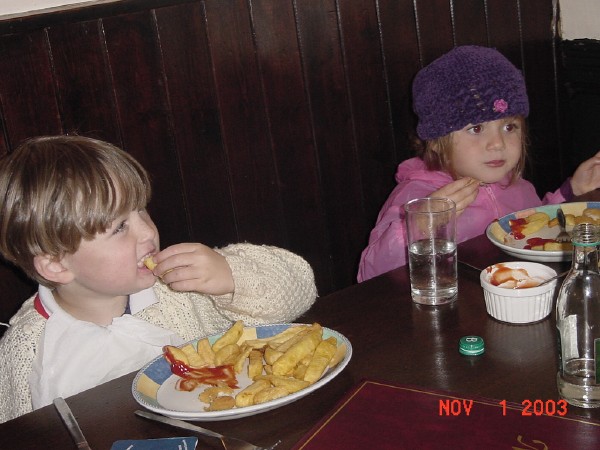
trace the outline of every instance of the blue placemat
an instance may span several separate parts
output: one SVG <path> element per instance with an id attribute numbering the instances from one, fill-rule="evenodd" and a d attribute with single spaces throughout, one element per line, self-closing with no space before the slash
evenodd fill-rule
<path id="1" fill-rule="evenodd" d="M 196 437 L 174 437 L 172 438 L 146 439 L 147 440 L 121 440 L 117 441 L 112 445 L 111 450 L 193 450 L 196 448 L 198 440 Z"/>

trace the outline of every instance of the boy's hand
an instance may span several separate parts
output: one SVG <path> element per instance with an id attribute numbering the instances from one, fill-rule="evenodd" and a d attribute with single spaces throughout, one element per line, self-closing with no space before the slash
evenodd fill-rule
<path id="1" fill-rule="evenodd" d="M 438 190 L 430 194 L 429 197 L 437 197 L 448 198 L 452 200 L 456 203 L 456 211 L 457 217 L 474 201 L 477 196 L 479 187 L 479 181 L 469 177 L 462 178 L 449 183 Z"/>
<path id="2" fill-rule="evenodd" d="M 234 283 L 230 267 L 225 258 L 214 250 L 200 243 L 182 243 L 168 247 L 152 257 L 157 264 L 153 271 L 157 275 L 175 291 L 192 291 L 212 295 L 222 295 L 234 292 Z"/>
<path id="3" fill-rule="evenodd" d="M 572 191 L 574 195 L 581 195 L 600 187 L 600 151 L 596 155 L 580 164 L 573 175 L 571 182 Z"/>

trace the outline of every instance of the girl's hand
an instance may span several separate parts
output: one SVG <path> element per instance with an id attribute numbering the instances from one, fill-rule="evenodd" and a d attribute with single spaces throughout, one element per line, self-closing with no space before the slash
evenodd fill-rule
<path id="1" fill-rule="evenodd" d="M 596 155 L 580 164 L 573 175 L 571 182 L 572 191 L 574 195 L 581 195 L 600 187 L 600 151 Z"/>
<path id="2" fill-rule="evenodd" d="M 225 258 L 214 250 L 200 243 L 183 243 L 170 246 L 152 257 L 157 264 L 153 271 L 157 275 L 175 291 L 194 291 L 210 295 L 222 295 L 234 292 L 234 283 L 230 267 Z"/>
<path id="3" fill-rule="evenodd" d="M 454 181 L 431 193 L 428 197 L 444 197 L 453 200 L 456 204 L 456 211 L 457 217 L 474 201 L 477 196 L 479 187 L 479 181 L 470 177 L 466 177 Z"/>

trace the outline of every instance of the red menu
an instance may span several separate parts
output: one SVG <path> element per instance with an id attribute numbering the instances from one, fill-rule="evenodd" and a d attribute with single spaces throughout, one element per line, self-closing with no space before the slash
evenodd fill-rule
<path id="1" fill-rule="evenodd" d="M 414 449 L 496 449 L 519 450 L 566 450 L 600 448 L 600 422 L 572 416 L 565 416 L 569 406 L 562 400 L 531 400 L 518 405 L 504 401 L 481 398 L 469 398 L 442 391 L 433 391 L 411 386 L 406 386 L 366 380 L 360 383 L 319 423 L 296 444 L 293 450 L 372 449 L 383 450 Z"/>

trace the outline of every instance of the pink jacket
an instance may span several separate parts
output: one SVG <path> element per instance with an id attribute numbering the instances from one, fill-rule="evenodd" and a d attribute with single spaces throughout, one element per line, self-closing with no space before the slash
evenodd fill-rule
<path id="1" fill-rule="evenodd" d="M 408 201 L 416 198 L 429 196 L 431 193 L 452 181 L 451 175 L 441 171 L 430 171 L 426 169 L 423 161 L 419 158 L 413 158 L 400 163 L 395 177 L 398 184 L 387 199 L 380 212 L 375 227 L 371 232 L 367 248 L 362 252 L 357 279 L 361 282 L 407 263 L 407 254 L 406 235 L 403 206 Z M 545 204 L 557 204 L 566 200 L 560 189 L 553 193 L 546 194 L 542 203 L 533 185 L 523 178 L 509 186 L 505 186 L 509 181 L 481 186 L 475 200 L 457 219 L 457 244 L 484 233 L 489 223 L 496 219 L 512 212 Z"/>

